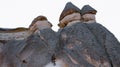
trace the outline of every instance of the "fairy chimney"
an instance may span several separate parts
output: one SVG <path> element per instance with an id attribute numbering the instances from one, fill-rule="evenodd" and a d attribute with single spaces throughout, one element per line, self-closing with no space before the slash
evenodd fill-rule
<path id="1" fill-rule="evenodd" d="M 84 23 L 92 23 L 96 22 L 95 16 L 97 12 L 97 10 L 96 10 L 89 5 L 85 5 L 85 7 L 84 5 L 81 11 L 82 18 Z"/>
<path id="2" fill-rule="evenodd" d="M 52 26 L 52 25 L 47 19 L 45 16 L 39 16 L 34 19 L 29 27 L 29 30 L 32 32 L 36 32 L 38 30 L 46 29 L 47 28 L 51 28 Z"/>
<path id="3" fill-rule="evenodd" d="M 77 22 L 78 21 L 79 23 L 81 19 L 80 10 L 80 9 L 70 2 L 68 2 L 65 7 L 60 16 L 59 21 L 60 23 L 57 25 L 61 28 L 63 28 L 68 25 L 68 26 L 71 25 L 73 24 L 69 22 L 76 21 Z M 69 25 L 67 24 L 70 23 Z M 72 22 L 74 23 L 76 22 Z"/>

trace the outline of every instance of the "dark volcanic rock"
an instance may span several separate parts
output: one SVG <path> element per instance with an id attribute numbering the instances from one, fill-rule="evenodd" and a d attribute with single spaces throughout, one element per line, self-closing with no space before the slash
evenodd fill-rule
<path id="1" fill-rule="evenodd" d="M 1 63 L 0 67 L 43 67 L 48 63 L 52 61 L 51 58 L 53 54 L 55 54 L 54 50 L 58 40 L 57 41 L 57 36 L 55 32 L 53 30 L 49 29 L 43 29 L 45 30 L 40 30 L 40 34 L 33 34 L 26 39 L 24 40 L 12 40 L 8 42 L 3 46 L 1 46 L 3 44 L 0 44 L 0 49 L 2 47 L 0 54 L 0 63 Z"/>
<path id="2" fill-rule="evenodd" d="M 24 46 L 25 40 L 21 40 L 15 41 L 17 40 L 11 40 L 13 41 L 8 41 L 7 43 L 2 46 L 2 51 L 0 55 L 2 59 L 1 58 L 2 63 L 1 61 L 2 64 L 0 64 L 0 67 L 21 67 L 21 63 L 18 57 L 17 56 L 17 55 L 19 52 Z"/>
<path id="3" fill-rule="evenodd" d="M 55 32 L 51 29 L 47 29 L 39 30 L 38 33 L 35 33 L 31 35 L 26 39 L 20 40 L 7 40 L 9 41 L 1 40 L 0 43 L 0 67 L 45 67 L 47 64 L 52 63 L 54 67 L 54 65 L 56 65 L 58 60 L 63 61 L 60 63 L 64 63 L 64 67 L 120 67 L 120 44 L 113 34 L 109 31 L 103 26 L 97 23 L 92 23 L 88 24 L 79 22 L 81 23 L 76 23 L 71 26 L 67 26 L 62 29 L 60 29 L 57 33 Z"/>
<path id="4" fill-rule="evenodd" d="M 69 55 L 69 59 L 72 58 L 71 61 L 74 63 L 72 64 L 78 65 L 77 67 L 83 66 L 84 67 L 102 67 L 100 66 L 105 67 L 112 67 L 110 63 L 110 61 L 106 53 L 106 52 L 99 42 L 97 41 L 95 36 L 94 35 L 89 29 L 86 25 L 87 24 L 81 23 L 77 23 L 72 26 L 65 27 L 60 33 L 61 33 L 60 36 L 60 45 L 62 52 L 63 52 L 68 55 Z M 74 62 L 75 60 L 76 62 L 76 63 Z M 71 67 L 70 65 L 69 67 Z"/>
<path id="5" fill-rule="evenodd" d="M 55 32 L 51 29 L 47 29 L 39 30 L 32 34 L 28 37 L 23 39 L 12 39 L 7 38 L 7 40 L 1 38 L 5 36 L 1 36 L 0 40 L 0 67 L 52 67 L 50 66 L 46 66 L 52 63 L 52 66 L 58 65 L 58 67 L 120 67 L 120 44 L 113 34 L 109 31 L 103 26 L 102 25 L 95 22 L 96 23 L 87 23 L 77 22 L 79 23 L 75 23 L 70 26 L 66 26 L 66 27 L 60 29 L 57 33 Z M 2 30 L 1 32 L 3 35 L 6 32 L 2 32 L 7 30 Z M 7 31 L 8 34 L 11 31 Z M 21 30 L 22 32 L 22 29 L 18 30 L 20 31 Z M 18 32 L 17 30 L 16 33 Z"/>
<path id="6" fill-rule="evenodd" d="M 45 30 L 40 30 L 40 34 L 35 34 L 30 36 L 27 40 L 26 45 L 20 53 L 19 56 L 20 58 L 23 62 L 22 67 L 43 67 L 48 63 L 52 61 L 51 59 L 53 54 L 54 54 L 54 50 L 58 40 L 57 41 L 57 36 L 55 32 L 50 29 L 43 29 Z"/>
<path id="7" fill-rule="evenodd" d="M 102 47 L 102 49 L 103 47 L 105 51 L 113 67 L 119 67 L 120 65 L 120 44 L 113 34 L 109 31 L 103 26 L 100 24 L 96 23 L 92 23 L 90 24 L 86 24 L 88 28 L 93 34 L 95 37 L 95 38 L 99 43 Z"/>

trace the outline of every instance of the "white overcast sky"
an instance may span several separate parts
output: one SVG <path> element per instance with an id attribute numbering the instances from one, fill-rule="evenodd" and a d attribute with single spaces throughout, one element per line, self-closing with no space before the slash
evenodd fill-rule
<path id="1" fill-rule="evenodd" d="M 98 11 L 98 13 L 96 15 L 97 22 L 101 24 L 111 31 L 117 38 L 120 42 L 120 25 L 119 27 L 120 23 L 120 4 L 119 0 L 0 0 L 0 27 L 5 28 L 9 28 L 24 27 L 28 27 L 31 23 L 34 18 L 40 15 L 43 15 L 47 17 L 49 21 L 53 24 L 53 28 L 56 32 L 58 30 L 58 26 L 57 25 L 59 22 L 59 17 L 66 3 L 70 1 L 74 4 L 81 9 L 84 5 L 88 4 L 90 5 Z"/>

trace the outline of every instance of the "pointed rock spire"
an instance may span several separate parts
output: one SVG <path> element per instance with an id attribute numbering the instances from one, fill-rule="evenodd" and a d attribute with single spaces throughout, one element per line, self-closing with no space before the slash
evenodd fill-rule
<path id="1" fill-rule="evenodd" d="M 36 23 L 38 21 L 49 20 L 44 16 L 41 15 L 35 18 L 34 19 L 31 24 L 30 27 Z M 49 22 L 52 28 L 52 25 L 49 21 L 48 24 Z"/>
<path id="2" fill-rule="evenodd" d="M 81 11 L 81 15 L 83 15 L 89 13 L 96 14 L 97 12 L 97 10 L 96 10 L 89 5 L 84 5 Z"/>
<path id="3" fill-rule="evenodd" d="M 59 21 L 65 17 L 65 16 L 76 12 L 79 13 L 80 13 L 80 9 L 76 6 L 70 2 L 68 2 L 65 7 L 60 16 Z"/>

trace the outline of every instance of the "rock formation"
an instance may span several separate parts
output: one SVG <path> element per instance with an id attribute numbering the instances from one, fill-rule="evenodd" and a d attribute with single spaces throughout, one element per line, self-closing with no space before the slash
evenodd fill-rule
<path id="1" fill-rule="evenodd" d="M 74 21 L 69 21 L 70 20 L 72 19 L 67 19 L 63 21 L 68 21 L 66 26 L 60 30 L 60 38 L 59 43 L 62 51 L 60 52 L 63 54 L 67 55 L 67 57 L 70 58 L 65 60 L 67 64 L 68 63 L 69 66 L 68 67 L 100 67 L 119 67 L 120 65 L 120 57 L 119 59 L 120 52 L 119 47 L 120 49 L 120 44 L 117 39 L 113 36 L 113 34 L 109 32 L 106 28 L 96 22 L 95 18 L 95 14 L 98 12 L 95 9 L 88 5 L 85 5 L 80 12 L 80 13 L 82 17 L 83 18 L 79 17 L 80 20 L 78 22 L 77 19 L 73 20 Z M 73 15 L 72 16 L 65 14 L 66 15 L 63 19 L 66 17 L 72 18 L 76 16 L 72 14 L 77 12 L 74 12 L 70 15 Z M 69 7 L 69 9 L 74 10 L 76 9 L 74 9 Z M 70 5 L 72 3 L 66 3 Z M 60 22 L 61 24 L 61 20 L 62 20 L 61 18 Z M 61 57 L 63 58 L 65 59 L 65 57 Z M 66 10 L 65 8 L 63 11 Z M 71 64 L 70 62 L 71 60 Z M 67 8 L 67 5 L 66 6 Z M 67 11 L 66 12 L 67 14 Z M 72 25 L 69 25 L 70 24 Z"/>
<path id="2" fill-rule="evenodd" d="M 27 28 L 23 28 L 9 29 L 2 29 L 1 27 L 0 32 L 0 40 L 21 40 L 27 38 L 29 36 L 28 29 Z"/>
<path id="3" fill-rule="evenodd" d="M 67 25 L 69 24 L 67 23 L 74 21 L 75 19 L 77 23 L 78 20 L 79 22 L 81 17 L 80 14 L 80 9 L 78 8 L 70 2 L 68 2 L 65 7 L 61 14 L 59 19 L 60 23 L 57 25 L 61 28 L 62 28 L 66 26 Z M 71 24 L 70 23 L 70 25 L 71 25 Z"/>
<path id="4" fill-rule="evenodd" d="M 0 28 L 0 67 L 120 67 L 120 44 L 113 34 L 100 24 L 96 22 L 95 16 L 97 12 L 97 10 L 96 10 L 89 5 L 85 5 L 81 10 L 76 6 L 70 2 L 68 2 L 62 12 L 60 16 L 59 23 L 58 25 L 60 28 L 58 32 L 55 32 L 51 29 L 52 25 L 47 19 L 45 16 L 39 16 L 34 19 L 29 27 L 30 28 L 24 28 L 8 29 Z"/>
<path id="5" fill-rule="evenodd" d="M 43 67 L 50 62 L 52 62 L 54 64 L 53 60 L 51 60 L 52 56 L 55 55 L 55 51 L 54 53 L 56 47 L 57 41 L 58 41 L 56 32 L 55 32 L 51 29 L 51 25 L 49 21 L 46 20 L 48 19 L 42 19 L 46 17 L 43 16 L 39 16 L 33 20 L 35 20 L 37 21 L 33 21 L 28 30 L 28 31 L 30 35 L 26 38 L 21 40 L 15 39 L 7 41 L 7 43 L 6 43 L 2 46 L 1 47 L 0 57 L 1 63 L 0 67 Z M 19 34 L 18 36 L 20 36 Z M 1 43 L 0 45 L 2 45 Z"/>

